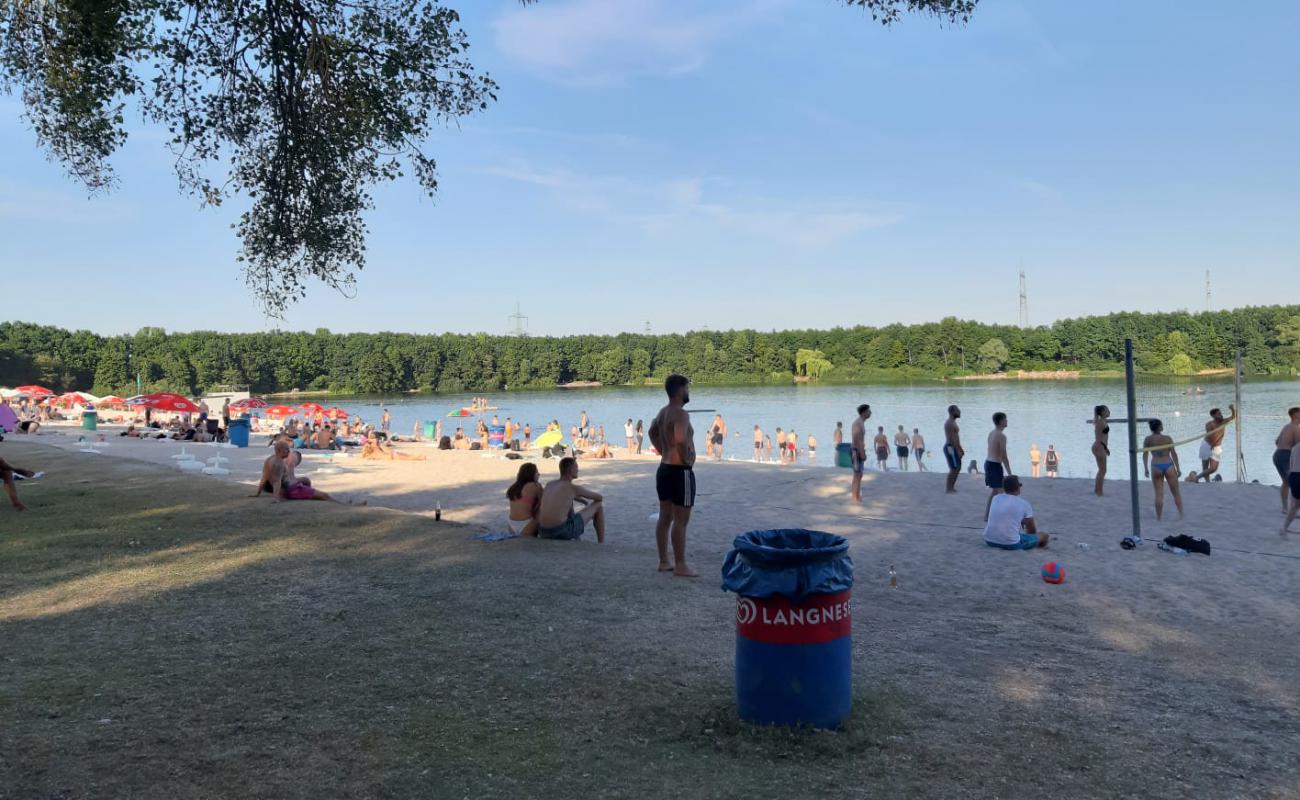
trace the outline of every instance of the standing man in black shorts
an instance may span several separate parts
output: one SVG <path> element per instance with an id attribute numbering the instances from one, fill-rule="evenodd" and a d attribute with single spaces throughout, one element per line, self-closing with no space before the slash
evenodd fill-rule
<path id="1" fill-rule="evenodd" d="M 861 483 L 866 464 L 865 421 L 871 417 L 871 410 L 869 404 L 862 404 L 857 407 L 858 416 L 851 425 L 851 452 L 853 473 L 851 495 L 853 502 L 861 503 Z"/>
<path id="2" fill-rule="evenodd" d="M 688 566 L 685 553 L 687 527 L 696 494 L 696 483 L 693 467 L 696 457 L 691 423 L 684 407 L 689 401 L 689 379 L 674 373 L 664 383 L 669 402 L 658 412 L 649 429 L 650 441 L 662 458 L 656 474 L 656 486 L 660 509 L 656 527 L 656 539 L 659 561 L 658 571 L 673 571 L 674 575 L 682 577 L 697 577 L 697 573 Z M 671 538 L 673 562 L 669 563 L 668 552 Z"/>
<path id="3" fill-rule="evenodd" d="M 993 497 L 1004 492 L 1004 477 L 1012 474 L 1007 451 L 1007 441 L 1004 431 L 1007 426 L 1007 415 L 1003 412 L 996 412 L 992 418 L 994 426 L 988 437 L 987 455 L 984 467 L 986 485 L 991 491 L 986 507 L 985 522 L 987 522 L 989 510 Z"/>

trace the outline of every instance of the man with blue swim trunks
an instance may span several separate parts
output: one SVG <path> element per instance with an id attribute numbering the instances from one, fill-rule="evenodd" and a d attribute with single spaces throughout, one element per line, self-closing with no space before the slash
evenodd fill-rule
<path id="1" fill-rule="evenodd" d="M 1031 505 L 1020 496 L 1021 482 L 1015 475 L 1009 475 L 1004 478 L 1002 493 L 992 498 L 988 519 L 983 537 L 988 546 L 1009 550 L 1025 550 L 1046 547 L 1050 536 L 1046 533 L 1037 531 Z"/>
<path id="2" fill-rule="evenodd" d="M 960 473 L 965 452 L 961 445 L 959 432 L 960 428 L 957 422 L 961 415 L 961 411 L 957 405 L 949 405 L 948 410 L 948 418 L 944 424 L 945 443 L 942 449 L 948 469 L 946 484 L 946 494 L 952 494 L 956 492 L 955 485 Z"/>

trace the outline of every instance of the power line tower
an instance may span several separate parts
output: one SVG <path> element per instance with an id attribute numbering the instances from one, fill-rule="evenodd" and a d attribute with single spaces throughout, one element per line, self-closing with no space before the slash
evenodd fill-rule
<path id="1" fill-rule="evenodd" d="M 1206 268 L 1205 275 L 1205 311 L 1208 312 L 1211 310 L 1211 291 L 1210 270 Z"/>
<path id="2" fill-rule="evenodd" d="M 651 322 L 647 320 L 645 323 L 645 327 L 644 331 L 646 335 L 651 335 L 652 331 Z"/>
<path id="3" fill-rule="evenodd" d="M 1023 328 L 1029 327 L 1029 316 L 1027 298 L 1026 275 L 1022 268 L 1019 273 L 1019 308 L 1018 325 Z"/>
<path id="4" fill-rule="evenodd" d="M 528 317 L 521 313 L 520 305 L 517 303 L 515 312 L 508 316 L 508 320 L 511 324 L 508 335 L 519 337 L 528 337 L 527 326 Z"/>

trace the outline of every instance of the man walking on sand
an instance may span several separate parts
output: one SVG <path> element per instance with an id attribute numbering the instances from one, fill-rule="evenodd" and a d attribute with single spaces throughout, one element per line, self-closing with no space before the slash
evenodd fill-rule
<path id="1" fill-rule="evenodd" d="M 764 435 L 759 425 L 755 425 L 753 433 L 753 448 L 754 450 L 753 461 L 757 463 L 762 461 L 764 444 Z"/>
<path id="2" fill-rule="evenodd" d="M 925 444 L 924 439 L 919 432 L 919 428 L 914 428 L 911 439 L 912 453 L 919 471 L 924 473 L 929 471 L 925 466 L 924 462 Z"/>
<path id="3" fill-rule="evenodd" d="M 537 536 L 541 539 L 576 540 L 582 536 L 587 523 L 591 523 L 596 533 L 598 543 L 605 543 L 605 525 L 603 496 L 574 483 L 579 474 L 579 465 L 574 457 L 564 457 L 559 464 L 559 478 L 547 484 L 543 491 L 537 514 Z M 574 503 L 582 504 L 581 510 L 574 510 Z"/>
<path id="4" fill-rule="evenodd" d="M 851 497 L 853 502 L 861 503 L 861 483 L 866 464 L 865 421 L 871 417 L 870 405 L 866 404 L 860 404 L 857 409 L 858 416 L 851 425 L 851 454 L 853 475 L 852 480 Z"/>
<path id="5" fill-rule="evenodd" d="M 698 577 L 688 565 L 685 554 L 687 529 L 696 494 L 696 481 L 693 469 L 696 457 L 694 449 L 693 429 L 685 406 L 689 401 L 689 380 L 682 375 L 672 374 L 664 381 L 669 403 L 659 410 L 649 429 L 650 442 L 662 456 L 656 475 L 656 488 L 659 501 L 659 514 L 656 526 L 656 540 L 660 571 L 672 570 L 675 576 Z M 669 563 L 669 545 L 671 539 L 673 562 Z"/>
<path id="6" fill-rule="evenodd" d="M 943 452 L 948 468 L 948 473 L 946 481 L 946 494 L 955 494 L 955 485 L 961 471 L 965 452 L 960 442 L 958 419 L 962 416 L 958 405 L 950 405 L 948 409 L 948 418 L 944 424 L 945 443 L 943 447 Z"/>
<path id="7" fill-rule="evenodd" d="M 888 462 L 889 450 L 888 439 L 884 432 L 883 426 L 878 426 L 878 431 L 873 440 L 873 442 L 878 468 L 882 471 L 888 471 Z"/>
<path id="8" fill-rule="evenodd" d="M 1235 405 L 1229 404 L 1231 415 L 1224 419 L 1220 409 L 1216 408 L 1210 410 L 1211 420 L 1205 424 L 1206 435 L 1201 443 L 1199 455 L 1203 466 L 1202 472 L 1198 475 L 1197 480 L 1203 479 L 1208 483 L 1220 465 L 1222 454 L 1222 443 L 1226 433 L 1226 426 L 1236 418 Z"/>
<path id="9" fill-rule="evenodd" d="M 1012 473 L 1007 452 L 1007 441 L 1004 431 L 1007 426 L 1007 415 L 1003 412 L 996 412 L 993 416 L 994 427 L 988 437 L 987 453 L 984 468 L 986 485 L 991 490 L 985 513 L 984 520 L 988 521 L 989 511 L 993 498 L 1004 491 L 1004 477 Z"/>
<path id="10" fill-rule="evenodd" d="M 1276 448 L 1272 460 L 1281 480 L 1281 500 L 1284 514 L 1288 511 L 1288 485 L 1290 468 L 1291 450 L 1300 440 L 1300 406 L 1288 409 L 1288 422 L 1284 425 L 1275 441 Z"/>
<path id="11" fill-rule="evenodd" d="M 893 436 L 900 468 L 903 472 L 909 470 L 908 458 L 911 439 L 906 432 L 903 425 L 899 425 L 896 434 Z"/>

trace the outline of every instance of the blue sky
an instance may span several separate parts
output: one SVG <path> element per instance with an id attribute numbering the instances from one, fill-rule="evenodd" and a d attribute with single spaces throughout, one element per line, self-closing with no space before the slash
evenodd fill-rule
<path id="1" fill-rule="evenodd" d="M 319 286 L 281 322 L 264 318 L 242 284 L 228 210 L 204 209 L 179 192 L 159 135 L 141 128 L 115 160 L 122 186 L 109 197 L 90 199 L 35 150 L 15 97 L 0 99 L 0 264 L 31 287 L 7 292 L 1 317 L 118 333 L 153 324 L 173 330 L 301 329 L 502 332 L 517 300 L 537 334 L 744 327 L 761 329 L 928 321 L 949 315 L 1010 324 L 1017 317 L 1017 270 L 1027 271 L 1032 322 L 1125 309 L 1202 309 L 1204 269 L 1212 269 L 1214 307 L 1294 301 L 1300 244 L 1300 3 L 1281 2 L 984 0 L 967 27 L 942 27 L 934 19 L 910 17 L 888 30 L 830 0 L 546 0 L 523 9 L 512 0 L 461 1 L 474 59 L 502 85 L 490 111 L 438 132 L 428 148 L 440 161 L 441 191 L 430 201 L 410 182 L 381 188 L 370 218 L 369 260 L 352 299 Z"/>

